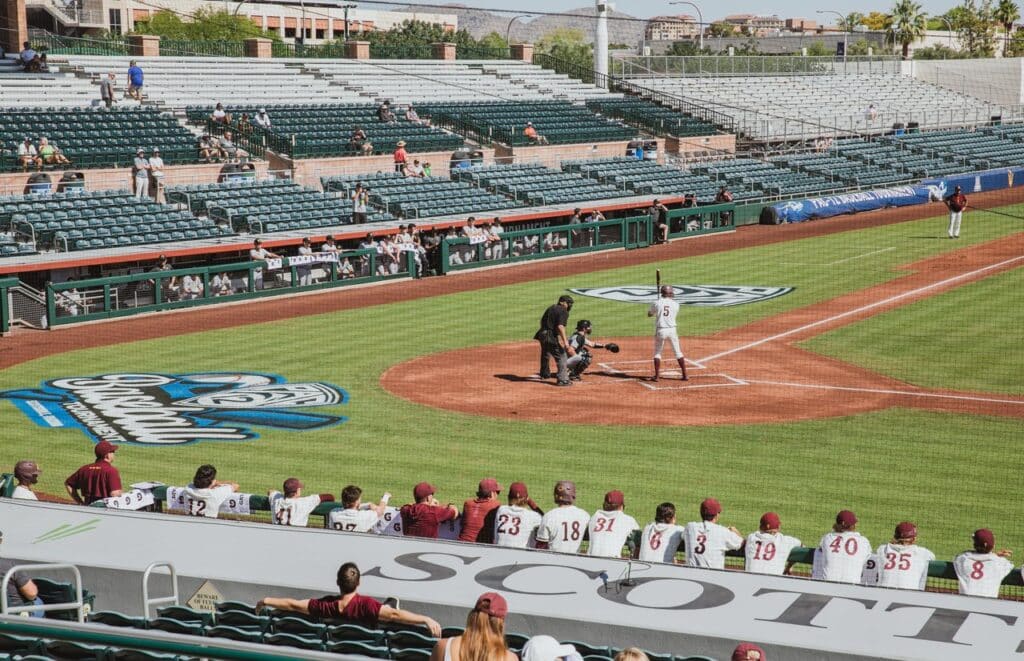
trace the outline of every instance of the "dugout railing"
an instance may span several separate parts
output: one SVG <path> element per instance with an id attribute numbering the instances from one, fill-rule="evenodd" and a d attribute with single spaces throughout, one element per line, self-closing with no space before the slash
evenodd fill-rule
<path id="1" fill-rule="evenodd" d="M 953 563 L 947 561 L 937 560 L 929 563 L 927 590 L 953 593 L 957 592 L 957 580 Z M 1017 600 L 1024 600 L 1024 580 L 1020 568 L 1016 568 L 1003 580 L 999 598 Z M 797 547 L 791 551 L 787 561 L 795 565 L 793 575 L 809 577 L 815 549 L 811 547 Z M 254 494 L 249 497 L 249 508 L 253 515 L 238 518 L 270 523 L 271 501 L 267 496 Z M 323 502 L 313 510 L 310 517 L 320 517 L 317 521 L 318 527 L 329 528 L 328 517 L 330 512 L 343 506 L 338 502 Z M 151 507 L 153 511 L 164 512 L 167 496 L 167 486 L 153 488 L 155 504 Z M 742 570 L 744 559 L 743 550 L 726 552 L 728 569 Z M 0 495 L 9 497 L 13 489 L 13 475 L 5 474 L 0 477 Z M 639 546 L 641 531 L 637 530 L 632 533 L 629 543 L 633 548 Z M 685 555 L 685 546 L 681 545 L 677 557 L 678 561 Z M 107 507 L 103 501 L 98 501 L 91 506 L 99 508 Z M 6 490 L 3 485 L 11 485 Z"/>
<path id="2" fill-rule="evenodd" d="M 20 281 L 15 277 L 5 277 L 0 279 L 0 336 L 9 333 L 11 312 L 10 297 L 10 290 L 19 285 Z"/>

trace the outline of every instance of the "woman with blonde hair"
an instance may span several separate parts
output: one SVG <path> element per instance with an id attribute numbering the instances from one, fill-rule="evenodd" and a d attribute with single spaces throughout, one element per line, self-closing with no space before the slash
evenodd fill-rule
<path id="1" fill-rule="evenodd" d="M 505 640 L 504 621 L 508 611 L 507 601 L 500 595 L 493 592 L 488 592 L 481 595 L 467 618 L 466 627 L 462 635 L 437 641 L 429 661 L 517 661 L 516 655 L 509 651 Z"/>
<path id="2" fill-rule="evenodd" d="M 634 647 L 630 647 L 622 650 L 615 656 L 614 661 L 649 661 L 649 658 L 645 652 L 638 648 Z"/>

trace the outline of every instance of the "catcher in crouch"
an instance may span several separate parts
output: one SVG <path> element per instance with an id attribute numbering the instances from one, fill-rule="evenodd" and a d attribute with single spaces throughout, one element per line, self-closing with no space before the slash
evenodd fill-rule
<path id="1" fill-rule="evenodd" d="M 592 323 L 588 320 L 579 320 L 575 331 L 568 340 L 576 354 L 568 359 L 567 368 L 571 380 L 580 381 L 582 374 L 592 362 L 591 348 L 596 349 L 604 348 L 614 353 L 619 353 L 619 346 L 614 343 L 603 344 L 594 342 L 588 337 L 592 330 Z"/>

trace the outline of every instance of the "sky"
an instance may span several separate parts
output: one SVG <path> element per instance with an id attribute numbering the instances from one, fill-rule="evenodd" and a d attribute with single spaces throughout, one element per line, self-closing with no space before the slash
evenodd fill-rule
<path id="1" fill-rule="evenodd" d="M 873 10 L 887 12 L 893 4 L 893 0 L 876 0 L 875 4 L 851 0 L 822 0 L 818 2 L 801 0 L 697 0 L 697 4 L 703 13 L 706 22 L 729 14 L 748 13 L 769 15 L 776 14 L 783 18 L 798 17 L 815 19 L 815 9 L 835 10 L 844 13 L 855 11 L 867 13 Z M 534 10 L 555 12 L 594 4 L 594 0 L 449 0 L 447 1 L 471 7 L 481 7 L 491 9 L 512 9 L 526 12 Z M 686 5 L 672 6 L 665 0 L 620 0 L 612 3 L 618 11 L 644 18 L 659 15 L 693 12 Z M 957 0 L 918 0 L 927 14 L 932 15 L 942 14 L 954 6 L 960 4 Z M 440 4 L 446 0 L 429 0 Z"/>

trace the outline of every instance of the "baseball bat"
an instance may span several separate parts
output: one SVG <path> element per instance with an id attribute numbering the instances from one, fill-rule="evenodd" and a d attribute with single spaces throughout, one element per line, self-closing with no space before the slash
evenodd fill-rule
<path id="1" fill-rule="evenodd" d="M 661 271 L 660 269 L 656 269 L 656 284 L 660 289 L 661 281 Z"/>

